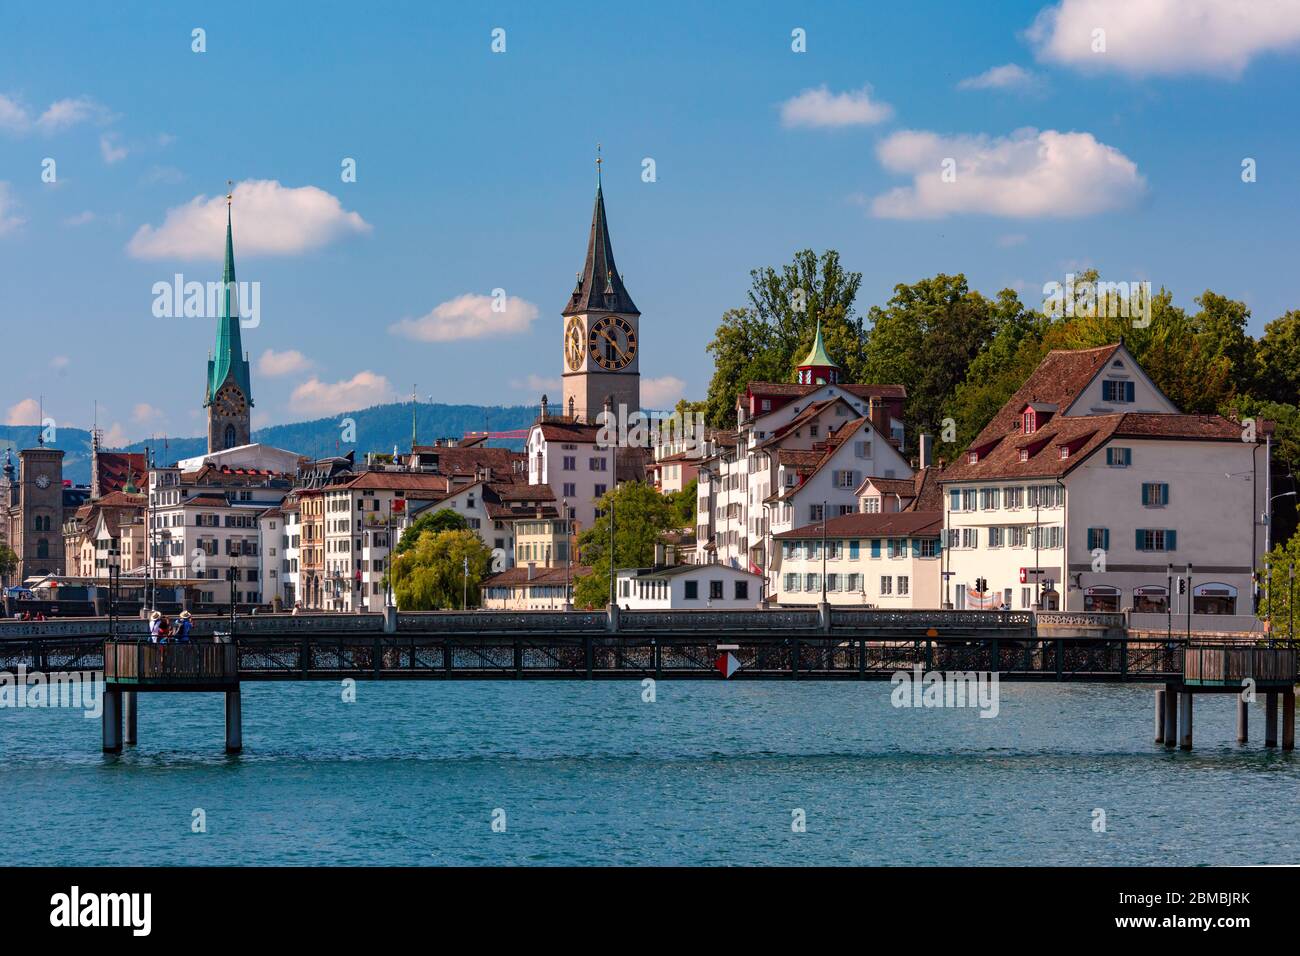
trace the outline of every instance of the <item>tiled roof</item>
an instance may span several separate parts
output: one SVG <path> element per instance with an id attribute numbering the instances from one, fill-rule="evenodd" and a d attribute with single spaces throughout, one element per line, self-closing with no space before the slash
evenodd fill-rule
<path id="1" fill-rule="evenodd" d="M 576 565 L 569 568 L 534 568 L 529 577 L 529 568 L 525 565 L 514 567 L 482 579 L 480 587 L 499 586 L 542 585 L 564 585 L 567 579 L 570 583 L 576 582 L 578 578 L 591 573 L 592 569 L 586 566 Z"/>
<path id="2" fill-rule="evenodd" d="M 1014 430 L 990 446 L 977 463 L 971 465 L 964 454 L 938 477 L 941 482 L 1017 478 L 1053 478 L 1065 475 L 1111 439 L 1136 439 L 1230 441 L 1241 441 L 1241 425 L 1220 416 L 1172 413 L 1121 413 L 1107 415 L 1054 417 L 1044 426 L 1028 436 Z M 1059 449 L 1063 444 L 1070 447 L 1069 457 L 1061 459 Z M 1028 460 L 1020 461 L 1021 448 L 1029 450 Z"/>
<path id="3" fill-rule="evenodd" d="M 911 477 L 903 479 L 869 476 L 864 479 L 855 492 L 859 496 L 866 494 L 868 484 L 883 495 L 898 495 L 910 498 L 916 495 L 916 480 Z"/>
<path id="4" fill-rule="evenodd" d="M 126 485 L 128 477 L 132 478 L 137 486 L 142 484 L 147 473 L 146 457 L 144 453 L 110 452 L 99 450 L 95 456 L 95 463 L 98 470 L 98 490 L 101 496 L 114 491 L 119 491 Z"/>
<path id="5" fill-rule="evenodd" d="M 757 396 L 801 396 L 809 394 L 827 386 L 826 385 L 764 382 L 750 382 L 747 387 L 750 393 Z M 906 388 L 900 384 L 863 385 L 841 383 L 836 386 L 860 398 L 906 398 Z"/>
<path id="6" fill-rule="evenodd" d="M 544 439 L 550 441 L 595 444 L 598 436 L 603 426 L 560 419 L 549 419 L 537 422 L 533 427 L 540 428 Z"/>
<path id="7" fill-rule="evenodd" d="M 448 488 L 448 480 L 444 475 L 420 472 L 394 472 L 372 471 L 363 473 L 332 490 L 344 489 L 353 490 L 404 490 L 434 492 L 446 492 Z"/>
<path id="8" fill-rule="evenodd" d="M 1019 417 L 1024 408 L 1031 403 L 1042 405 L 1056 405 L 1062 412 L 1071 405 L 1087 385 L 1106 365 L 1121 346 L 1117 343 L 1095 348 L 1079 350 L 1052 350 L 1042 361 L 1021 387 L 1004 405 L 970 446 L 977 447 L 1008 434 L 1017 427 Z"/>
<path id="9" fill-rule="evenodd" d="M 132 495 L 119 491 L 114 491 L 95 500 L 94 504 L 101 508 L 126 508 L 137 509 L 146 507 L 146 496 L 142 494 Z"/>
<path id="10" fill-rule="evenodd" d="M 906 510 L 917 512 L 943 512 L 943 495 L 940 483 L 943 473 L 941 469 L 931 466 L 918 471 L 913 477 L 915 497 Z"/>
<path id="11" fill-rule="evenodd" d="M 943 514 L 939 511 L 929 512 L 906 511 L 887 513 L 852 513 L 828 519 L 825 523 L 826 538 L 883 537 L 938 537 L 943 523 Z M 823 524 L 818 522 L 772 536 L 777 540 L 821 537 Z"/>

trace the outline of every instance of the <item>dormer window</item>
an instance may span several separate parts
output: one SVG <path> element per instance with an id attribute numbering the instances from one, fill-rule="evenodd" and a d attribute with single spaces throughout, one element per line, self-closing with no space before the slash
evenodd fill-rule
<path id="1" fill-rule="evenodd" d="M 1019 450 L 1019 461 L 1024 462 L 1028 462 L 1030 455 L 1029 448 L 1023 448 Z"/>
<path id="2" fill-rule="evenodd" d="M 1070 454 L 1070 449 L 1069 445 L 1063 445 L 1058 445 L 1058 457 L 1063 460 L 1069 458 Z"/>
<path id="3" fill-rule="evenodd" d="M 1036 415 L 1033 409 L 1026 409 L 1023 414 L 1023 434 L 1032 434 L 1036 429 Z"/>
<path id="4" fill-rule="evenodd" d="M 971 451 L 967 453 L 967 460 L 968 464 L 977 464 L 979 460 L 979 455 L 977 451 Z"/>

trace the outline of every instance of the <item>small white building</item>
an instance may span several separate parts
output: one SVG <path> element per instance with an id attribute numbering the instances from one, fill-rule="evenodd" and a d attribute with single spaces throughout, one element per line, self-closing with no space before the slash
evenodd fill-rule
<path id="1" fill-rule="evenodd" d="M 532 485 L 549 485 L 555 501 L 567 506 L 578 531 L 589 528 L 596 518 L 596 502 L 617 483 L 616 445 L 602 446 L 598 439 L 603 426 L 578 422 L 571 419 L 548 417 L 544 404 L 542 417 L 530 428 L 527 441 L 528 467 L 528 483 Z"/>
<path id="2" fill-rule="evenodd" d="M 816 605 L 824 600 L 833 605 L 889 609 L 934 609 L 940 606 L 942 512 L 851 513 L 775 535 L 775 601 L 782 605 Z"/>
<path id="3" fill-rule="evenodd" d="M 681 564 L 649 568 L 618 570 L 616 574 L 616 594 L 619 607 L 629 610 L 745 609 L 758 607 L 761 595 L 762 576 L 721 564 Z"/>

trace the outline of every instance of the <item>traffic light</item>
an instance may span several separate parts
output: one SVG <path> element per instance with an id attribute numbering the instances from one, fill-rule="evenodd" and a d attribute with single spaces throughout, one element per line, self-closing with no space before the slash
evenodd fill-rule
<path id="1" fill-rule="evenodd" d="M 1186 594 L 1186 581 L 1183 577 L 1179 577 L 1178 582 L 1178 594 L 1182 595 Z"/>

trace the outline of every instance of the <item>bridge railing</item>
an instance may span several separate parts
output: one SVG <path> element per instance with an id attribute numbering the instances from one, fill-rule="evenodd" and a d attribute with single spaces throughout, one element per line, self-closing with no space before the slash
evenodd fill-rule
<path id="1" fill-rule="evenodd" d="M 1289 685 L 1297 682 L 1297 649 L 1289 648 L 1231 645 L 1192 645 L 1184 648 L 1184 681 L 1188 684 L 1207 686 L 1240 686 L 1245 680 L 1252 680 L 1258 685 Z"/>
<path id="2" fill-rule="evenodd" d="M 932 627 L 942 633 L 946 630 L 968 631 L 1030 629 L 1034 626 L 1034 614 L 1028 611 L 919 610 L 847 609 L 832 607 L 831 612 L 831 629 L 865 629 L 926 630 Z"/>
<path id="3" fill-rule="evenodd" d="M 687 631 L 704 635 L 715 632 L 769 632 L 812 630 L 818 628 L 818 611 L 801 609 L 733 610 L 693 609 L 689 610 L 665 610 L 621 611 L 618 616 L 619 632 Z"/>
<path id="4" fill-rule="evenodd" d="M 465 612 L 434 611 L 430 612 L 399 612 L 397 616 L 397 632 L 454 633 L 507 632 L 594 632 L 607 630 L 607 617 L 604 611 L 475 611 Z"/>

